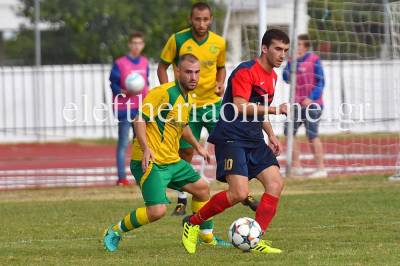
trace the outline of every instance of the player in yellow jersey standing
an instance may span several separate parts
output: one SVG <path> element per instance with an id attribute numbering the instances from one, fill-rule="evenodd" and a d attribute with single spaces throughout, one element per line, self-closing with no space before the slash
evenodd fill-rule
<path id="1" fill-rule="evenodd" d="M 221 105 L 221 97 L 224 92 L 224 83 L 226 75 L 225 63 L 226 45 L 225 40 L 220 36 L 208 29 L 212 23 L 212 11 L 208 3 L 198 2 L 192 5 L 189 19 L 191 27 L 171 35 L 161 53 L 161 62 L 159 63 L 157 73 L 161 85 L 168 82 L 167 70 L 170 64 L 172 64 L 176 75 L 176 67 L 179 61 L 179 55 L 187 53 L 191 53 L 198 57 L 201 64 L 200 79 L 198 85 L 193 92 L 193 98 L 194 104 L 191 115 L 189 125 L 196 139 L 199 140 L 203 126 L 211 134 L 215 126 L 218 119 Z M 190 163 L 193 156 L 193 147 L 183 139 L 180 142 L 180 157 Z M 186 193 L 178 193 L 178 203 L 172 215 L 184 215 L 186 210 L 187 198 Z M 243 203 L 250 206 L 255 211 L 257 203 L 250 195 Z"/>
<path id="2" fill-rule="evenodd" d="M 136 138 L 133 144 L 131 166 L 131 171 L 140 187 L 144 201 L 145 206 L 136 209 L 127 215 L 119 222 L 110 226 L 105 232 L 103 239 L 103 244 L 107 251 L 113 252 L 117 250 L 122 234 L 162 218 L 165 214 L 167 209 L 166 205 L 170 203 L 166 194 L 167 187 L 180 191 L 185 191 L 193 194 L 192 211 L 196 212 L 209 200 L 209 188 L 207 183 L 193 168 L 190 164 L 179 157 L 179 142 L 182 137 L 192 145 L 200 155 L 209 162 L 209 156 L 206 150 L 197 142 L 188 126 L 191 104 L 191 97 L 190 92 L 197 86 L 200 70 L 200 61 L 192 54 L 181 55 L 177 70 L 179 78 L 172 82 L 164 84 L 150 91 L 139 108 L 139 115 L 135 118 L 134 123 Z M 211 240 L 214 238 L 211 232 Z M 209 220 L 204 223 L 212 222 Z"/>

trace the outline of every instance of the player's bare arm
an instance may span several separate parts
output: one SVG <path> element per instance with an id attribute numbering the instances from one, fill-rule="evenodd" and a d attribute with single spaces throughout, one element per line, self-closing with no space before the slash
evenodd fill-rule
<path id="1" fill-rule="evenodd" d="M 277 107 L 269 107 L 269 111 L 268 113 L 270 114 L 279 115 L 283 114 L 281 115 L 287 115 L 288 111 L 288 104 L 286 103 L 282 103 L 284 104 L 281 104 Z"/>
<path id="2" fill-rule="evenodd" d="M 274 132 L 271 124 L 270 121 L 264 121 L 263 124 L 263 129 L 266 133 L 268 135 L 269 143 L 270 148 L 272 149 L 275 155 L 275 156 L 279 156 L 281 153 L 283 149 L 282 145 L 276 136 Z"/>
<path id="3" fill-rule="evenodd" d="M 245 99 L 241 97 L 233 97 L 233 102 L 235 106 L 236 106 L 239 113 L 244 113 L 244 112 L 249 115 L 256 115 L 254 114 L 260 115 L 273 114 L 277 114 L 277 110 L 281 111 L 281 110 L 280 106 L 278 109 L 276 107 L 267 106 L 261 105 L 254 103 L 249 102 Z M 284 111 L 283 107 L 282 111 Z"/>
<path id="4" fill-rule="evenodd" d="M 189 126 L 185 126 L 182 136 L 188 143 L 190 143 L 199 154 L 200 155 L 201 155 L 209 164 L 211 159 L 209 154 L 207 150 L 203 148 L 193 135 L 191 130 Z"/>
<path id="5" fill-rule="evenodd" d="M 224 67 L 219 67 L 218 69 L 217 67 L 216 80 L 216 89 L 215 93 L 219 96 L 223 96 L 224 92 L 224 84 L 226 76 L 226 68 Z"/>
<path id="6" fill-rule="evenodd" d="M 142 166 L 142 170 L 145 171 L 149 165 L 149 163 L 155 159 L 154 155 L 150 148 L 148 147 L 146 137 L 146 122 L 142 119 L 140 117 L 136 117 L 134 121 L 134 127 L 136 138 L 137 138 L 141 148 L 143 151 Z"/>
<path id="7" fill-rule="evenodd" d="M 157 74 L 160 84 L 168 83 L 168 79 L 167 70 L 169 66 L 170 65 L 163 62 L 159 62 L 157 70 Z"/>

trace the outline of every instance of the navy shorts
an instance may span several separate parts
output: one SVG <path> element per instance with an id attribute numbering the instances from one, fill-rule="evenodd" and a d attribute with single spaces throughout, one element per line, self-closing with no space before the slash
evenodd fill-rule
<path id="1" fill-rule="evenodd" d="M 299 109 L 297 105 L 294 105 L 294 135 L 296 135 L 298 129 L 304 122 L 304 124 L 306 131 L 306 135 L 309 140 L 311 140 L 317 137 L 318 137 L 319 125 L 320 120 L 322 112 L 321 109 L 316 109 L 311 106 L 307 109 L 308 108 L 303 108 Z M 286 121 L 284 128 L 284 133 L 286 137 L 287 135 L 288 127 L 288 123 Z"/>
<path id="2" fill-rule="evenodd" d="M 226 182 L 226 175 L 240 175 L 248 177 L 249 180 L 256 177 L 260 173 L 267 168 L 274 165 L 279 166 L 279 164 L 273 152 L 266 143 L 261 143 L 261 144 L 251 148 L 238 146 L 238 143 L 232 142 L 227 142 L 225 143 L 215 144 L 215 152 L 217 164 L 217 172 L 216 177 L 218 181 Z"/>

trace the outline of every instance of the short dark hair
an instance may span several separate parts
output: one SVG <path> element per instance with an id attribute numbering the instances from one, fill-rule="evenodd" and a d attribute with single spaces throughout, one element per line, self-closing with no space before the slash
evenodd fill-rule
<path id="1" fill-rule="evenodd" d="M 307 49 L 308 48 L 311 46 L 310 37 L 308 34 L 302 34 L 298 35 L 298 40 L 304 41 L 304 45 Z"/>
<path id="2" fill-rule="evenodd" d="M 210 5 L 204 2 L 197 2 L 192 5 L 191 10 L 190 16 L 192 16 L 195 9 L 202 10 L 208 9 L 210 13 L 211 17 L 212 15 L 212 11 Z"/>
<path id="3" fill-rule="evenodd" d="M 184 61 L 188 61 L 192 63 L 198 62 L 199 60 L 195 55 L 188 53 L 186 54 L 180 55 L 179 60 L 178 66 L 179 65 Z"/>
<path id="4" fill-rule="evenodd" d="M 143 33 L 137 31 L 135 32 L 134 32 L 129 35 L 129 40 L 128 38 L 129 43 L 133 38 L 139 38 L 143 40 L 144 42 L 144 37 Z"/>
<path id="5" fill-rule="evenodd" d="M 289 38 L 287 34 L 281 30 L 277 29 L 268 29 L 263 36 L 262 41 L 262 45 L 266 45 L 268 47 L 271 45 L 272 41 L 272 40 L 276 40 L 281 41 L 286 44 L 289 44 L 290 42 Z"/>

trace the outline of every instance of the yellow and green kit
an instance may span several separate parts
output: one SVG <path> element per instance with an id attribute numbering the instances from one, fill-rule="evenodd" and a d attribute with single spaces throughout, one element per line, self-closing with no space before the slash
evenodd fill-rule
<path id="1" fill-rule="evenodd" d="M 200 71 L 200 79 L 198 85 L 193 93 L 193 102 L 194 106 L 189 121 L 189 125 L 196 139 L 199 140 L 202 128 L 205 127 L 210 134 L 213 130 L 219 116 L 221 99 L 215 92 L 217 83 L 216 79 L 217 69 L 225 67 L 226 55 L 226 46 L 224 38 L 209 30 L 207 36 L 203 41 L 199 42 L 193 37 L 192 28 L 187 28 L 170 36 L 166 44 L 163 49 L 160 57 L 161 61 L 167 64 L 172 64 L 175 69 L 179 60 L 179 56 L 188 53 L 195 55 L 199 59 L 201 64 Z M 190 148 L 192 146 L 181 138 L 180 149 Z"/>
<path id="2" fill-rule="evenodd" d="M 121 237 L 120 233 L 128 232 L 151 222 L 147 213 L 149 206 L 169 204 L 166 192 L 167 188 L 181 190 L 187 184 L 196 182 L 200 179 L 199 175 L 190 164 L 179 158 L 179 140 L 182 135 L 184 127 L 188 124 L 191 105 L 191 97 L 184 94 L 181 89 L 178 82 L 174 81 L 169 83 L 164 84 L 150 91 L 139 108 L 139 114 L 146 122 L 146 139 L 147 145 L 153 152 L 155 159 L 143 172 L 141 162 L 143 156 L 143 152 L 136 138 L 132 146 L 131 170 L 142 192 L 145 206 L 140 207 L 129 213 L 118 223 L 113 225 L 104 232 L 103 243 L 106 249 L 111 252 L 117 250 Z M 201 236 L 204 241 L 211 244 L 215 242 L 212 231 L 214 222 L 210 219 L 203 223 L 200 227 L 203 232 Z M 192 211 L 197 212 L 207 201 L 203 202 L 192 200 Z"/>
<path id="3" fill-rule="evenodd" d="M 169 201 L 166 195 L 166 187 L 180 191 L 182 187 L 189 183 L 194 183 L 200 179 L 199 175 L 190 164 L 183 160 L 179 156 L 179 140 L 182 135 L 184 127 L 188 125 L 191 106 L 191 96 L 183 94 L 178 82 L 174 82 L 164 84 L 150 91 L 143 101 L 139 114 L 147 121 L 146 126 L 146 138 L 148 147 L 152 150 L 155 157 L 155 161 L 151 163 L 144 173 L 142 170 L 141 163 L 143 154 L 142 150 L 137 139 L 134 140 L 132 150 L 131 171 L 140 187 L 146 206 L 158 204 L 168 204 Z"/>

